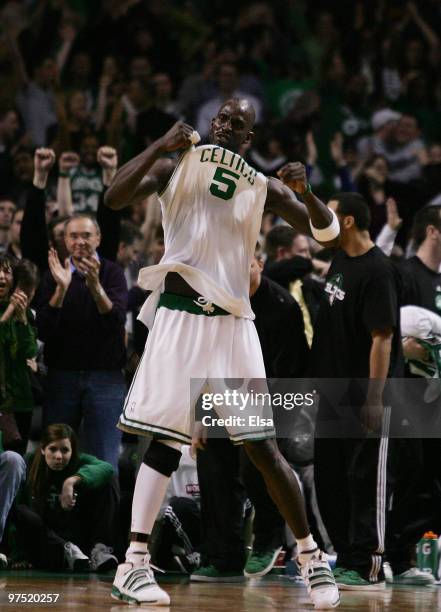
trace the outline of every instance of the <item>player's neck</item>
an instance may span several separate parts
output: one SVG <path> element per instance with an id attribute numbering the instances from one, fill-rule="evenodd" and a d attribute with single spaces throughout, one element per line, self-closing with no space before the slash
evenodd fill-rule
<path id="1" fill-rule="evenodd" d="M 374 245 L 374 244 L 370 237 L 369 232 L 361 232 L 357 231 L 346 234 L 342 239 L 341 244 L 341 248 L 351 257 L 356 257 L 361 256 L 368 252 Z"/>
<path id="2" fill-rule="evenodd" d="M 423 242 L 417 251 L 416 255 L 422 262 L 425 265 L 434 272 L 438 272 L 440 268 L 441 264 L 441 258 L 439 248 L 435 248 L 432 243 L 426 240 L 427 241 Z"/>

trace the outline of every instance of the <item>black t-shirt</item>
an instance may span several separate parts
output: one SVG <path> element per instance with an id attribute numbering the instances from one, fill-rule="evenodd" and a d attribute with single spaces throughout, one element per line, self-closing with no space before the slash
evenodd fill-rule
<path id="1" fill-rule="evenodd" d="M 304 331 L 304 324 L 302 314 L 299 306 L 293 297 L 284 288 L 262 275 L 260 286 L 251 298 L 251 306 L 256 316 L 255 323 L 262 350 L 267 378 L 294 378 L 301 377 L 305 374 L 308 362 L 309 350 Z"/>
<path id="2" fill-rule="evenodd" d="M 402 368 L 403 364 L 399 326 L 399 283 L 397 273 L 392 263 L 378 247 L 374 246 L 366 254 L 356 257 L 350 257 L 342 250 L 337 251 L 326 279 L 325 289 L 320 306 L 316 323 L 312 351 L 312 372 L 315 377 L 326 378 L 369 378 L 369 361 L 373 330 L 390 328 L 394 329 L 389 371 L 389 376 L 402 376 Z"/>
<path id="3" fill-rule="evenodd" d="M 403 278 L 404 292 L 404 302 L 409 305 L 419 306 L 427 309 L 441 316 L 441 274 L 430 269 L 416 256 L 414 256 L 403 263 L 400 270 Z"/>

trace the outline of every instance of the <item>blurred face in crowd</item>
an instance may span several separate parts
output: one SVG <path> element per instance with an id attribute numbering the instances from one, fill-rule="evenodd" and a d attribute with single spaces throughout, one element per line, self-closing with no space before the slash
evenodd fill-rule
<path id="1" fill-rule="evenodd" d="M 13 285 L 13 273 L 12 269 L 10 265 L 5 263 L 0 263 L 0 301 L 7 300 L 11 292 Z"/>
<path id="2" fill-rule="evenodd" d="M 148 98 L 146 90 L 144 84 L 138 79 L 132 79 L 128 86 L 127 94 L 130 100 L 135 107 L 136 108 L 142 108 L 146 103 Z"/>
<path id="3" fill-rule="evenodd" d="M 405 49 L 405 56 L 407 63 L 408 67 L 413 68 L 418 67 L 421 63 L 423 58 L 424 48 L 420 40 L 415 39 L 408 42 Z"/>
<path id="4" fill-rule="evenodd" d="M 251 263 L 250 270 L 250 294 L 253 295 L 259 286 L 261 281 L 261 275 L 263 268 L 263 262 L 261 257 L 254 256 Z"/>
<path id="5" fill-rule="evenodd" d="M 102 73 L 108 76 L 113 79 L 116 77 L 119 71 L 118 62 L 114 56 L 109 55 L 104 58 L 102 69 Z"/>
<path id="6" fill-rule="evenodd" d="M 386 160 L 383 156 L 376 156 L 368 168 L 372 170 L 374 176 L 383 182 L 387 179 L 388 173 L 388 164 Z"/>
<path id="7" fill-rule="evenodd" d="M 429 155 L 430 163 L 435 164 L 440 164 L 441 162 L 441 144 L 434 144 L 430 147 L 429 151 Z"/>
<path id="8" fill-rule="evenodd" d="M 55 61 L 51 58 L 47 58 L 35 69 L 35 80 L 43 87 L 48 87 L 53 84 L 56 79 L 57 75 L 57 67 Z"/>
<path id="9" fill-rule="evenodd" d="M 155 88 L 156 96 L 160 98 L 167 98 L 171 96 L 172 90 L 172 83 L 170 78 L 168 74 L 163 73 L 159 73 L 154 76 L 152 80 Z"/>
<path id="10" fill-rule="evenodd" d="M 292 256 L 296 255 L 304 257 L 311 260 L 311 254 L 309 242 L 306 236 L 302 235 L 297 235 L 294 239 L 292 244 L 291 251 Z"/>
<path id="11" fill-rule="evenodd" d="M 88 168 L 92 168 L 96 165 L 97 161 L 97 153 L 99 145 L 97 139 L 93 136 L 88 136 L 82 139 L 80 150 L 80 155 L 82 163 Z"/>
<path id="12" fill-rule="evenodd" d="M 152 244 L 151 249 L 151 255 L 153 260 L 153 264 L 155 265 L 159 263 L 163 256 L 165 251 L 164 240 L 163 238 L 155 238 Z"/>
<path id="13" fill-rule="evenodd" d="M 70 440 L 67 438 L 57 440 L 53 441 L 41 449 L 41 452 L 45 459 L 48 468 L 55 471 L 61 471 L 69 464 L 72 454 L 72 448 Z"/>
<path id="14" fill-rule="evenodd" d="M 395 135 L 395 139 L 397 143 L 403 145 L 408 143 L 415 139 L 419 137 L 419 130 L 417 121 L 415 117 L 408 115 L 403 115 L 396 126 Z"/>
<path id="15" fill-rule="evenodd" d="M 82 91 L 77 91 L 72 93 L 69 99 L 69 111 L 72 117 L 80 121 L 84 121 L 88 119 L 89 113 L 87 106 L 87 99 L 85 95 Z"/>
<path id="16" fill-rule="evenodd" d="M 78 79 L 83 80 L 87 79 L 90 75 L 91 69 L 91 61 L 90 56 L 86 53 L 78 53 L 73 57 L 71 71 L 72 75 Z"/>
<path id="17" fill-rule="evenodd" d="M 100 243 L 101 236 L 94 223 L 91 219 L 86 217 L 82 218 L 76 218 L 69 221 L 65 227 L 64 239 L 68 253 L 74 261 L 79 261 L 83 258 L 92 257 L 96 252 L 96 250 Z"/>
<path id="18" fill-rule="evenodd" d="M 153 43 L 152 36 L 150 32 L 147 28 L 139 29 L 135 34 L 134 39 L 135 46 L 138 52 L 146 53 L 152 47 Z"/>
<path id="19" fill-rule="evenodd" d="M 149 61 L 147 57 L 141 56 L 137 56 L 132 59 L 129 70 L 130 78 L 132 78 L 144 80 L 150 77 L 151 71 L 151 66 Z"/>
<path id="20" fill-rule="evenodd" d="M 11 226 L 14 214 L 16 210 L 16 206 L 15 203 L 9 200 L 0 200 L 0 230 L 9 230 Z"/>
<path id="21" fill-rule="evenodd" d="M 141 248 L 141 240 L 136 240 L 130 244 L 120 243 L 118 248 L 117 259 L 118 263 L 124 268 L 128 267 L 132 263 L 136 262 L 140 252 Z"/>
<path id="22" fill-rule="evenodd" d="M 20 233 L 24 212 L 23 210 L 17 210 L 13 218 L 10 230 L 10 240 L 12 244 L 16 245 L 20 245 Z"/>
<path id="23" fill-rule="evenodd" d="M 33 157 L 31 153 L 27 151 L 20 151 L 14 156 L 13 161 L 14 167 L 13 167 L 15 176 L 18 180 L 24 183 L 28 183 L 32 181 L 33 175 Z"/>
<path id="24" fill-rule="evenodd" d="M 231 64 L 225 64 L 219 67 L 218 80 L 219 88 L 226 96 L 231 95 L 237 86 L 238 82 L 238 77 L 237 70 L 235 66 Z"/>
<path id="25" fill-rule="evenodd" d="M 19 122 L 17 114 L 14 110 L 9 110 L 0 121 L 0 137 L 3 141 L 7 143 L 13 141 L 17 134 L 19 127 Z"/>

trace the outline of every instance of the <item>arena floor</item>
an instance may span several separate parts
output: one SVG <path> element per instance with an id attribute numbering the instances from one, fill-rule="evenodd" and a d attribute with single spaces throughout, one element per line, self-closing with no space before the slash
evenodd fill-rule
<path id="1" fill-rule="evenodd" d="M 61 612 L 67 609 L 117 612 L 126 609 L 131 612 L 138 610 L 163 611 L 168 608 L 162 608 L 127 606 L 110 598 L 111 576 L 46 574 L 38 572 L 0 572 L 0 611 L 5 612 L 9 610 L 48 609 Z M 242 584 L 200 584 L 190 583 L 184 579 L 167 575 L 160 581 L 172 597 L 172 609 L 207 612 L 254 612 L 261 610 L 309 611 L 313 610 L 303 586 L 290 579 L 283 579 L 272 577 Z M 417 589 L 406 587 L 388 587 L 384 592 L 358 593 L 343 592 L 339 610 L 347 612 L 351 611 L 368 612 L 408 612 L 425 612 L 441 610 L 441 587 L 436 586 Z M 59 594 L 57 602 L 50 604 L 25 602 L 26 599 L 42 599 L 34 595 Z M 26 595 L 17 603 L 17 595 Z M 14 603 L 9 601 L 14 594 Z"/>

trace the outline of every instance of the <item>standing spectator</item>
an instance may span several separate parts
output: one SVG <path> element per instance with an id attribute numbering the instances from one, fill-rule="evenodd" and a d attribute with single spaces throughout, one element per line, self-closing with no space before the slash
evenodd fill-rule
<path id="1" fill-rule="evenodd" d="M 103 184 L 101 174 L 101 169 L 97 162 L 97 154 L 99 146 L 98 140 L 95 135 L 91 134 L 84 137 L 81 142 L 80 153 L 81 163 L 70 173 L 72 194 L 74 210 L 77 213 L 95 213 L 97 212 L 100 195 L 103 190 Z"/>
<path id="2" fill-rule="evenodd" d="M 34 358 L 37 353 L 36 333 L 32 325 L 33 317 L 28 307 L 36 288 L 37 282 L 36 268 L 29 261 L 31 280 L 25 288 L 20 282 L 17 272 L 17 266 L 10 257 L 0 254 L 0 411 L 2 415 L 0 419 L 0 428 L 4 430 L 5 445 L 9 449 L 24 453 L 26 449 L 32 416 L 33 400 L 31 388 L 30 371 L 28 361 Z"/>
<path id="3" fill-rule="evenodd" d="M 405 114 L 400 119 L 395 129 L 393 147 L 385 149 L 384 154 L 389 164 L 390 168 L 389 177 L 391 181 L 407 184 L 412 181 L 421 177 L 421 165 L 418 154 L 424 147 L 424 144 L 420 137 L 420 128 L 416 117 L 409 114 Z"/>
<path id="4" fill-rule="evenodd" d="M 44 431 L 40 444 L 35 452 L 26 456 L 28 471 L 27 481 L 19 496 L 15 517 L 17 532 L 17 543 L 22 557 L 37 569 L 81 571 L 87 569 L 98 572 L 113 569 L 117 566 L 117 559 L 112 553 L 118 498 L 112 481 L 114 472 L 111 465 L 92 456 L 78 453 L 78 444 L 74 431 L 66 424 L 52 424 Z"/>
<path id="5" fill-rule="evenodd" d="M 402 363 L 399 318 L 398 283 L 391 263 L 371 240 L 368 231 L 370 218 L 368 205 L 359 194 L 339 193 L 331 200 L 330 205 L 335 210 L 340 222 L 340 248 L 332 262 L 316 322 L 311 361 L 314 377 L 323 379 L 340 378 L 338 392 L 325 386 L 321 390 L 315 442 L 315 479 L 319 509 L 337 555 L 336 582 L 342 589 L 377 590 L 385 587 L 382 560 L 385 547 L 386 473 L 390 411 L 383 393 L 386 380 L 389 376 L 400 376 Z M 368 437 L 366 432 L 376 432 L 380 437 Z M 347 428 L 351 418 L 356 421 L 351 430 Z M 329 432 L 330 424 L 336 428 Z"/>
<path id="6" fill-rule="evenodd" d="M 24 214 L 23 208 L 15 211 L 13 217 L 9 233 L 9 245 L 8 250 L 9 254 L 18 259 L 22 258 L 21 244 L 20 239 L 21 226 Z"/>
<path id="7" fill-rule="evenodd" d="M 115 427 L 123 405 L 125 386 L 122 371 L 125 361 L 124 329 L 127 301 L 127 287 L 123 271 L 118 265 L 98 256 L 97 251 L 101 238 L 100 229 L 96 221 L 86 215 L 76 214 L 65 223 L 64 241 L 70 257 L 62 266 L 54 248 L 49 250 L 49 261 L 50 273 L 46 273 L 42 285 L 37 313 L 37 323 L 40 337 L 45 343 L 45 361 L 48 367 L 45 424 L 62 421 L 69 424 L 77 430 L 83 422 L 85 449 L 99 458 L 108 461 L 116 468 L 118 460 L 120 433 Z"/>
<path id="8" fill-rule="evenodd" d="M 371 124 L 374 134 L 360 139 L 357 145 L 358 153 L 362 159 L 366 159 L 375 154 L 384 154 L 386 148 L 389 148 L 393 143 L 397 122 L 401 119 L 401 114 L 388 108 L 384 108 L 377 111 L 372 115 Z"/>
<path id="9" fill-rule="evenodd" d="M 0 188 L 3 194 L 10 191 L 12 184 L 13 178 L 12 157 L 11 153 L 19 128 L 19 122 L 16 110 L 11 106 L 6 106 L 0 109 Z"/>
<path id="10" fill-rule="evenodd" d="M 9 244 L 9 234 L 13 218 L 16 210 L 16 206 L 15 202 L 8 198 L 0 198 L 0 253 L 8 250 Z"/>
<path id="11" fill-rule="evenodd" d="M 21 58 L 17 58 L 18 64 L 21 69 L 22 87 L 17 96 L 17 106 L 23 118 L 24 124 L 31 137 L 32 144 L 36 146 L 45 146 L 46 142 L 48 127 L 56 123 L 57 119 L 56 113 L 55 86 L 57 79 L 57 69 L 55 61 L 50 57 L 44 57 L 39 59 L 35 67 L 34 74 L 34 79 L 30 81 Z"/>

